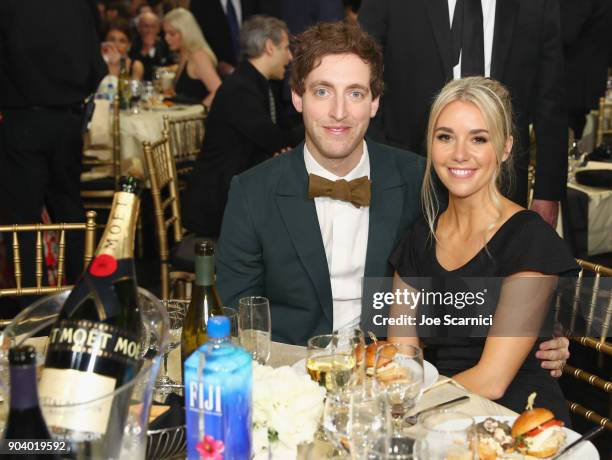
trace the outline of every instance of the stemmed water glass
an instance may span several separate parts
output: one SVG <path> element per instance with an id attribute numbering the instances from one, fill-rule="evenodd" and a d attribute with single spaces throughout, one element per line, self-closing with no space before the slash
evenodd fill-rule
<path id="1" fill-rule="evenodd" d="M 271 327 L 270 306 L 267 298 L 258 296 L 251 296 L 239 299 L 238 323 L 238 327 L 240 342 L 241 346 L 251 353 L 254 360 L 261 364 L 266 364 L 270 356 L 271 340 Z"/>
<path id="2" fill-rule="evenodd" d="M 143 95 L 144 91 L 144 87 L 141 81 L 137 80 L 130 80 L 128 86 L 130 101 L 131 114 L 140 114 L 139 108 L 139 104 L 140 100 Z"/>
<path id="3" fill-rule="evenodd" d="M 181 344 L 181 338 L 183 323 L 187 309 L 189 305 L 189 301 L 185 300 L 163 300 L 162 302 L 167 312 L 169 319 L 169 323 L 168 340 L 163 355 L 163 364 L 162 375 L 156 381 L 155 386 L 157 391 L 164 394 L 171 393 L 175 387 L 180 386 L 177 382 L 172 379 L 167 375 L 168 371 L 167 362 L 169 353 Z"/>
<path id="4" fill-rule="evenodd" d="M 421 349 L 412 345 L 400 343 L 389 343 L 378 348 L 375 360 L 375 378 L 387 396 L 394 421 L 394 433 L 399 435 L 406 424 L 405 417 L 408 411 L 414 407 L 422 395 L 424 383 L 424 374 L 423 355 Z"/>

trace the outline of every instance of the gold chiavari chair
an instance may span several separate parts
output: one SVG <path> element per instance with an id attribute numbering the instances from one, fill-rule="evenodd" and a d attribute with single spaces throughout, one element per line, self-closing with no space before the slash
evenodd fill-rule
<path id="1" fill-rule="evenodd" d="M 612 278 L 612 269 L 601 265 L 578 259 L 577 261 L 581 268 L 579 275 L 574 288 L 569 323 L 566 333 L 572 343 L 594 350 L 598 355 L 598 367 L 603 367 L 603 359 L 604 355 L 612 356 L 612 343 L 606 340 L 610 329 L 610 324 L 612 317 L 612 287 L 606 278 Z M 565 363 L 563 373 L 606 393 L 609 401 L 612 401 L 612 382 L 580 368 Z M 574 401 L 568 401 L 570 411 L 583 417 L 589 421 L 612 430 L 612 420 L 609 415 L 605 417 L 586 407 Z M 580 327 L 584 327 L 584 335 L 578 337 L 573 334 L 577 326 L 577 321 L 582 318 L 584 320 Z"/>
<path id="2" fill-rule="evenodd" d="M 612 100 L 608 99 L 604 97 L 600 97 L 599 110 L 597 127 L 596 146 L 598 146 L 602 144 L 605 135 L 612 135 Z"/>
<path id="3" fill-rule="evenodd" d="M 110 210 L 114 194 L 119 188 L 119 181 L 121 173 L 120 146 L 120 108 L 119 97 L 117 94 L 112 103 L 112 109 L 111 136 L 112 140 L 111 151 L 111 157 L 107 159 L 87 158 L 83 159 L 83 166 L 102 167 L 106 167 L 110 170 L 110 175 L 104 178 L 81 182 L 81 196 L 84 202 L 84 207 L 87 209 Z"/>
<path id="4" fill-rule="evenodd" d="M 179 245 L 183 238 L 184 232 L 182 226 L 177 174 L 175 160 L 170 150 L 168 134 L 164 129 L 161 140 L 154 142 L 143 142 L 144 155 L 151 187 L 151 193 L 155 218 L 155 225 L 159 249 L 162 298 L 169 298 L 171 289 L 176 281 L 193 281 L 193 274 L 181 272 L 171 272 L 171 261 L 169 239 L 173 241 L 173 245 Z M 178 291 L 172 293 L 172 298 L 186 298 L 184 283 L 178 282 Z"/>
<path id="5" fill-rule="evenodd" d="M 96 234 L 96 212 L 91 210 L 86 212 L 86 222 L 79 223 L 36 224 L 14 225 L 6 225 L 0 226 L 0 232 L 12 233 L 10 243 L 7 239 L 7 244 L 12 244 L 13 254 L 13 265 L 16 287 L 0 289 L 0 297 L 8 296 L 40 295 L 53 293 L 74 287 L 64 283 L 65 267 L 64 267 L 66 247 L 66 231 L 84 231 L 85 237 L 84 266 L 88 264 L 93 257 Z M 43 286 L 43 259 L 43 234 L 46 230 L 59 232 L 57 279 L 57 286 Z M 36 286 L 23 286 L 22 276 L 19 233 L 36 231 L 35 246 L 35 270 Z"/>
<path id="6" fill-rule="evenodd" d="M 166 114 L 163 118 L 164 122 L 164 130 L 168 133 L 170 150 L 174 157 L 179 181 L 179 189 L 183 190 L 185 186 L 185 180 L 194 169 L 195 161 L 200 152 L 204 137 L 204 122 L 207 114 L 203 113 L 198 115 L 170 119 Z"/>

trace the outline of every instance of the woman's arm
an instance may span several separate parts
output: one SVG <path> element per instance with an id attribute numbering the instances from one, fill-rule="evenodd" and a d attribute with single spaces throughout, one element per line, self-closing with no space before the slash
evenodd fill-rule
<path id="1" fill-rule="evenodd" d="M 403 343 L 415 346 L 420 346 L 417 331 L 415 326 L 388 326 L 388 341 L 396 343 Z M 410 309 L 406 306 L 395 303 L 391 306 L 389 313 L 389 318 L 398 318 L 403 314 L 415 315 L 417 310 L 418 309 Z M 414 288 L 411 287 L 402 280 L 399 274 L 395 271 L 393 281 L 393 288 L 392 292 L 397 292 L 398 289 L 402 292 L 405 290 L 414 291 Z"/>
<path id="2" fill-rule="evenodd" d="M 144 73 L 144 66 L 140 60 L 133 60 L 131 69 L 132 73 L 132 79 L 142 81 Z"/>
<path id="3" fill-rule="evenodd" d="M 478 364 L 454 376 L 455 380 L 471 391 L 489 399 L 495 400 L 502 397 L 530 352 L 537 338 L 543 321 L 550 305 L 551 297 L 555 290 L 557 278 L 534 272 L 522 272 L 507 278 L 504 282 L 491 328 Z"/>
<path id="4" fill-rule="evenodd" d="M 196 77 L 200 79 L 204 84 L 209 92 L 209 94 L 202 102 L 205 106 L 210 107 L 216 91 L 222 82 L 213 64 L 211 57 L 203 50 L 198 50 L 191 55 L 191 60 L 194 67 Z"/>

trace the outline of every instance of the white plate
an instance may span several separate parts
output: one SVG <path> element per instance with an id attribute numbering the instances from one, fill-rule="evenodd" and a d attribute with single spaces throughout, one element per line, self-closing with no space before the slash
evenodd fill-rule
<path id="1" fill-rule="evenodd" d="M 439 377 L 439 373 L 435 366 L 428 362 L 429 361 L 424 361 L 424 391 L 436 383 Z M 305 358 L 298 361 L 291 366 L 297 371 L 306 374 L 306 360 Z"/>
<path id="2" fill-rule="evenodd" d="M 599 460 L 600 457 L 596 448 L 591 442 L 588 441 L 573 449 L 566 455 L 562 456 L 563 460 Z M 516 418 L 517 417 L 497 416 L 477 416 L 473 418 L 477 424 L 483 421 L 487 418 L 492 418 L 496 420 L 506 422 L 511 426 Z M 566 435 L 566 439 L 564 443 L 561 447 L 561 449 L 578 439 L 581 435 L 574 431 L 564 427 L 563 429 Z"/>

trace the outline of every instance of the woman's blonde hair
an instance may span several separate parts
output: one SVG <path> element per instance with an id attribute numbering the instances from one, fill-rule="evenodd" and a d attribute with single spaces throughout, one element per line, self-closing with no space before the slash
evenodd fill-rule
<path id="1" fill-rule="evenodd" d="M 511 101 L 509 92 L 500 82 L 482 77 L 470 77 L 449 82 L 440 92 L 433 103 L 429 118 L 427 132 L 427 160 L 421 198 L 423 212 L 432 234 L 435 238 L 435 220 L 440 210 L 440 203 L 438 194 L 440 186 L 436 184 L 435 173 L 432 163 L 432 149 L 436 124 L 441 113 L 451 102 L 460 101 L 472 103 L 479 109 L 484 119 L 497 160 L 496 170 L 488 186 L 489 194 L 494 205 L 501 215 L 501 192 L 509 190 L 513 177 L 512 156 L 511 152 L 506 152 L 506 143 L 513 134 L 513 119 Z"/>
<path id="2" fill-rule="evenodd" d="M 212 59 L 215 66 L 218 64 L 217 58 L 206 40 L 197 22 L 191 12 L 184 8 L 180 7 L 172 10 L 164 16 L 163 21 L 167 23 L 174 29 L 181 34 L 182 41 L 182 45 L 189 53 L 199 50 L 204 50 Z"/>

